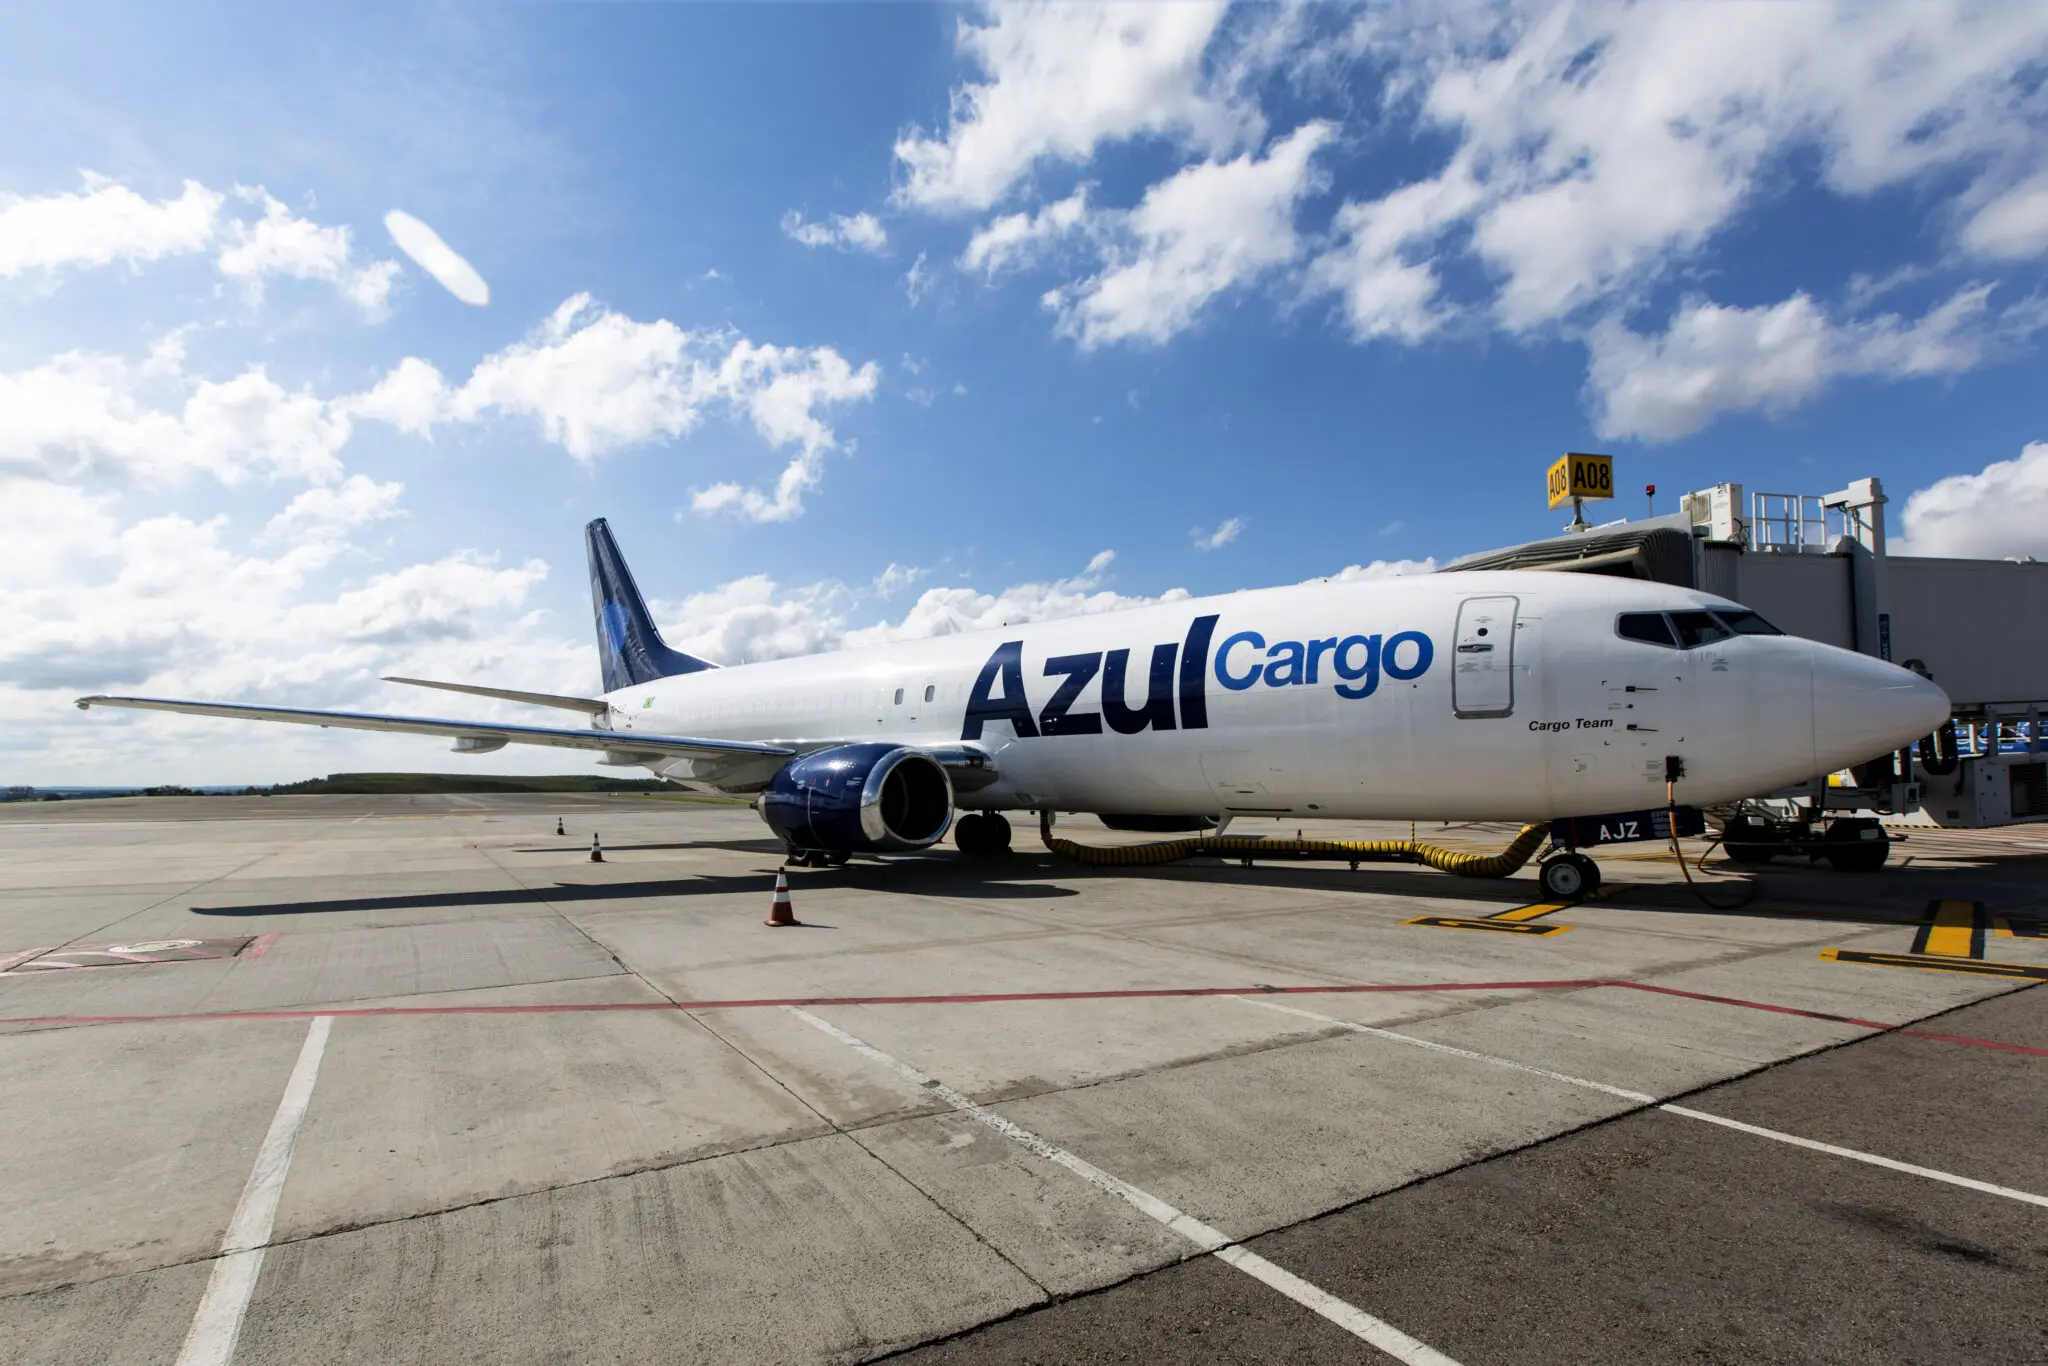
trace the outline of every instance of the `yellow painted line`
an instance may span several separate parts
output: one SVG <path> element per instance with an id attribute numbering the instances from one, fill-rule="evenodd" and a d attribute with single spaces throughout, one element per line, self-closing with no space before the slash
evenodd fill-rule
<path id="1" fill-rule="evenodd" d="M 1567 932 L 1573 927 L 1566 925 L 1508 921 L 1498 917 L 1475 919 L 1438 916 L 1425 916 L 1399 922 L 1406 925 L 1529 935 L 1541 937 Z"/>
<path id="2" fill-rule="evenodd" d="M 1845 949 L 1829 948 L 1821 951 L 1820 958 L 1824 961 L 1876 966 L 1909 968 L 1984 976 L 2014 980 L 2048 980 L 2048 966 L 1994 962 L 1944 955 L 1881 953 Z"/>
<path id="3" fill-rule="evenodd" d="M 1630 889 L 1630 884 L 1622 883 L 1605 884 L 1578 902 L 1560 902 L 1536 903 L 1497 913 L 1484 919 L 1494 922 L 1520 923 L 1534 921 L 1576 905 L 1582 905 L 1606 899 Z"/>
<path id="4" fill-rule="evenodd" d="M 1930 923 L 1923 925 L 1912 946 L 1912 953 L 1958 958 L 1981 959 L 1983 954 L 1984 919 L 1981 904 L 1972 901 L 1944 900 L 1931 905 Z"/>
<path id="5" fill-rule="evenodd" d="M 2025 917 L 1997 917 L 1993 922 L 1997 936 L 2007 938 L 2048 938 L 2048 922 Z"/>
<path id="6" fill-rule="evenodd" d="M 1486 918 L 1493 921 L 1516 922 L 1532 921 L 1567 908 L 1571 903 L 1538 903 L 1501 912 Z"/>

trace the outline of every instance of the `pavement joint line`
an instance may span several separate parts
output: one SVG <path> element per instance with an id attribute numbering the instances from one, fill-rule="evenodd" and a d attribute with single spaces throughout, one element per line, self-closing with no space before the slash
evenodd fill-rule
<path id="1" fill-rule="evenodd" d="M 1875 1166 L 2048 1208 L 2048 1196 L 2032 1193 L 1815 1140 L 1662 1101 L 1652 1095 L 1562 1073 L 1509 1059 L 1271 1002 L 1241 996 L 1232 998 L 1243 1004 L 1252 1005 L 1334 1025 L 1353 1032 L 1497 1066 L 1635 1102 L 1649 1109 L 1722 1126 L 1744 1133 Z"/>
<path id="2" fill-rule="evenodd" d="M 789 1098 L 832 1131 L 847 1139 L 870 1159 L 924 1197 L 940 1214 L 958 1224 L 969 1236 L 1020 1275 L 1043 1295 L 1050 1296 L 1050 1289 L 984 1237 L 972 1224 L 851 1132 L 794 1089 L 788 1083 L 697 1012 L 684 1007 L 673 994 L 625 962 L 614 949 L 543 895 L 542 900 L 560 919 L 606 955 L 624 972 L 642 983 Z M 479 846 L 470 846 L 515 883 L 524 887 L 524 880 Z"/>
<path id="3" fill-rule="evenodd" d="M 719 1000 L 675 1000 L 664 993 L 662 1001 L 525 1004 L 295 1008 L 137 1015 L 0 1017 L 0 1032 L 108 1025 L 304 1019 L 320 1016 L 347 1017 L 531 1014 L 854 1006 L 900 1006 L 1138 999 L 1170 999 L 1266 995 L 1418 994 L 1523 990 L 1582 990 L 1604 988 L 1639 991 L 1850 1026 L 1872 1031 L 2048 1058 L 2048 1049 L 1930 1031 L 1916 1027 L 1627 980 L 1599 978 L 1423 984 L 1320 984 L 1285 986 L 1254 984 L 1249 986 L 913 996 L 750 998 Z M 646 980 L 632 971 L 614 975 Z"/>
<path id="4" fill-rule="evenodd" d="M 1273 1263 L 1184 1212 L 1033 1133 L 818 1016 L 796 1006 L 786 1006 L 791 1014 L 1019 1145 L 1127 1203 L 1221 1261 L 1249 1275 L 1408 1366 L 1459 1366 L 1454 1360 L 1408 1334 Z"/>
<path id="5" fill-rule="evenodd" d="M 176 1361 L 176 1366 L 226 1366 L 232 1359 L 239 1332 L 256 1285 L 273 1229 L 277 1207 L 290 1167 L 297 1134 L 307 1111 L 332 1025 L 332 1016 L 314 1017 L 224 1237 L 205 1290 Z"/>

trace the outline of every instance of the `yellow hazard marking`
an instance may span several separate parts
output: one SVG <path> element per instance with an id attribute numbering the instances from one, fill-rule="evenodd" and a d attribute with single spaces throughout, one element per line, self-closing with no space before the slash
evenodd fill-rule
<path id="1" fill-rule="evenodd" d="M 1556 903 L 1539 903 L 1504 911 L 1486 918 L 1493 921 L 1520 922 L 1532 921 L 1565 909 L 1572 903 L 1554 902 Z"/>
<path id="2" fill-rule="evenodd" d="M 1507 920 L 1499 917 L 1477 919 L 1437 916 L 1424 916 L 1400 922 L 1405 925 L 1471 930 L 1539 936 L 1548 936 L 1568 932 L 1572 926 Z"/>
<path id="3" fill-rule="evenodd" d="M 1994 962 L 1953 956 L 1911 953 L 1886 953 L 1830 948 L 1821 951 L 1820 960 L 1863 965 L 1909 968 L 2022 980 L 2048 980 L 2048 966 Z"/>
<path id="4" fill-rule="evenodd" d="M 1932 904 L 1930 922 L 1922 926 L 1912 945 L 1912 952 L 1916 954 L 1975 959 L 1982 959 L 1985 922 L 1981 904 L 1972 901 L 1944 900 Z"/>
<path id="5" fill-rule="evenodd" d="M 2048 922 L 2024 917 L 1996 917 L 1993 922 L 1996 936 L 2007 938 L 2048 938 Z"/>

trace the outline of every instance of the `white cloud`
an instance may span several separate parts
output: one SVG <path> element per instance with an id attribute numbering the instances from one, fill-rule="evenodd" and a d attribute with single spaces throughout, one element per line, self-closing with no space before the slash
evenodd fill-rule
<path id="1" fill-rule="evenodd" d="M 2048 560 L 2048 442 L 2032 442 L 2015 459 L 1992 463 L 1979 473 L 1950 476 L 1910 495 L 1899 516 L 1900 536 L 1890 546 L 1893 554 L 1996 559 L 2024 554 Z"/>
<path id="2" fill-rule="evenodd" d="M 352 264 L 351 230 L 345 226 L 325 227 L 292 214 L 288 207 L 260 188 L 237 187 L 237 196 L 263 209 L 262 217 L 252 224 L 230 218 L 223 229 L 227 242 L 218 259 L 218 268 L 225 277 L 243 282 L 253 297 L 261 298 L 265 279 L 274 276 L 323 281 L 332 284 L 373 321 L 388 317 L 390 289 L 399 269 L 394 261 L 376 261 L 363 265 Z"/>
<path id="3" fill-rule="evenodd" d="M 1244 525 L 1243 518 L 1234 516 L 1226 519 L 1211 531 L 1205 532 L 1199 527 L 1191 529 L 1190 533 L 1195 549 L 1205 551 L 1216 550 L 1236 540 Z"/>
<path id="4" fill-rule="evenodd" d="M 1139 206 L 1125 214 L 1098 217 L 1113 238 L 1105 248 L 1105 270 L 1096 276 L 1048 294 L 1045 302 L 1060 315 L 1060 328 L 1087 349 L 1119 341 L 1162 343 L 1192 324 L 1202 308 L 1220 294 L 1297 259 L 1302 247 L 1293 222 L 1297 202 L 1321 186 L 1312 158 L 1336 131 L 1328 122 L 1310 122 L 1272 145 L 1260 159 L 1246 153 L 1229 161 L 1194 164 L 1149 188 Z"/>
<path id="5" fill-rule="evenodd" d="M 692 428 L 698 419 L 687 352 L 692 338 L 667 319 L 644 324 L 594 304 L 586 293 L 570 297 L 527 339 L 482 360 L 462 386 L 447 396 L 449 413 L 458 420 L 475 421 L 488 410 L 535 417 L 545 438 L 585 463 L 616 447 L 678 436 Z"/>
<path id="6" fill-rule="evenodd" d="M 341 537 L 358 526 L 403 514 L 397 506 L 404 489 L 400 482 L 379 483 L 358 473 L 333 486 L 315 486 L 300 493 L 267 524 L 261 539 L 272 542 L 325 540 Z"/>
<path id="7" fill-rule="evenodd" d="M 751 521 L 787 521 L 801 514 L 803 494 L 820 480 L 824 455 L 840 447 L 833 430 L 816 415 L 820 407 L 871 398 L 878 384 L 879 368 L 871 361 L 856 369 L 831 347 L 803 348 L 754 345 L 742 339 L 736 342 L 709 378 L 709 390 L 748 415 L 759 433 L 775 447 L 797 446 L 797 453 L 781 473 L 771 495 L 726 481 L 695 492 L 691 506 L 698 512 L 731 511 Z"/>
<path id="8" fill-rule="evenodd" d="M 927 254 L 921 250 L 902 278 L 902 284 L 910 306 L 916 308 L 931 289 L 934 279 L 934 272 L 927 266 Z"/>
<path id="9" fill-rule="evenodd" d="M 88 172 L 83 190 L 37 197 L 0 193 L 0 276 L 16 276 L 30 270 L 52 270 L 67 266 L 102 267 L 120 261 L 130 265 L 205 251 L 214 240 L 224 196 L 188 179 L 178 198 L 152 202 L 127 187 Z"/>
<path id="10" fill-rule="evenodd" d="M 367 393 L 338 401 L 338 410 L 425 435 L 442 422 L 478 422 L 491 412 L 533 417 L 545 437 L 585 464 L 618 447 L 674 438 L 693 430 L 711 404 L 747 420 L 772 447 L 797 449 L 771 494 L 724 482 L 693 495 L 698 511 L 731 510 L 757 521 L 787 520 L 802 513 L 802 495 L 818 481 L 824 456 L 841 445 L 819 410 L 873 397 L 880 371 L 872 361 L 856 368 L 831 347 L 787 347 L 757 343 L 723 332 L 691 333 L 664 319 L 643 323 L 595 304 L 586 293 L 567 299 L 531 337 L 484 359 L 461 386 L 451 386 L 429 362 L 407 357 Z"/>
<path id="11" fill-rule="evenodd" d="M 536 688 L 575 692 L 593 683 L 595 661 L 587 641 L 557 637 L 525 604 L 548 567 L 538 560 L 507 566 L 467 550 L 338 581 L 329 572 L 351 549 L 345 530 L 396 513 L 397 487 L 354 477 L 334 489 L 302 494 L 272 520 L 274 554 L 242 549 L 229 519 L 162 515 L 124 523 L 112 495 L 39 482 L 0 486 L 0 703 L 11 722 L 0 734 L 0 766 L 30 782 L 207 781 L 275 780 L 349 768 L 417 767 L 432 762 L 432 743 L 279 728 L 228 728 L 215 721 L 76 712 L 69 703 L 78 693 L 104 690 L 389 710 L 395 703 L 375 678 L 382 673 L 502 682 L 512 676 Z M 465 714 L 491 714 L 487 703 Z"/>
<path id="12" fill-rule="evenodd" d="M 488 306 L 490 296 L 488 284 L 470 262 L 456 252 L 427 224 L 410 214 L 394 209 L 385 214 L 384 224 L 393 241 L 405 255 L 461 302 L 477 307 Z M 717 278 L 717 271 L 707 271 L 706 278 Z"/>
<path id="13" fill-rule="evenodd" d="M 348 418 L 308 391 L 289 392 L 255 365 L 228 381 L 190 380 L 175 372 L 176 357 L 160 355 L 139 369 L 115 357 L 69 351 L 34 369 L 0 376 L 0 471 L 60 480 L 100 474 L 164 484 L 202 472 L 232 485 L 252 475 L 326 482 L 341 472 L 336 454 L 351 435 Z M 149 402 L 154 393 L 167 399 L 160 407 Z"/>
<path id="14" fill-rule="evenodd" d="M 897 195 L 905 204 L 941 211 L 986 209 L 1003 199 L 1041 158 L 1084 163 L 1105 143 L 1151 135 L 1171 137 L 1210 151 L 1225 151 L 1263 132 L 1257 113 L 1205 73 L 1204 56 L 1224 15 L 1225 3 L 1053 3 L 992 4 L 983 23 L 959 20 L 955 44 L 986 79 L 956 89 L 945 135 L 930 138 L 915 128 L 899 139 L 894 150 L 906 173 Z"/>
<path id="15" fill-rule="evenodd" d="M 284 277 L 328 282 L 373 321 L 386 318 L 397 265 L 389 261 L 358 262 L 352 253 L 350 228 L 323 225 L 298 217 L 261 187 L 236 187 L 235 198 L 262 211 L 253 221 L 223 211 L 228 197 L 195 181 L 186 181 L 179 198 L 152 202 L 129 187 L 88 172 L 81 191 L 32 197 L 0 193 L 0 277 L 70 267 L 96 268 L 122 261 L 131 267 L 171 257 L 195 255 L 219 247 L 216 266 L 224 277 L 241 283 L 253 299 L 261 299 L 266 278 Z"/>
<path id="16" fill-rule="evenodd" d="M 1087 201 L 1088 187 L 1084 185 L 1066 198 L 1032 212 L 1021 212 L 996 218 L 974 233 L 958 262 L 963 269 L 993 274 L 1034 264 L 1050 245 L 1086 227 L 1089 220 Z"/>
<path id="17" fill-rule="evenodd" d="M 1837 322 L 1803 292 L 1777 304 L 1744 309 L 1688 299 L 1661 335 L 1641 336 L 1611 317 L 1591 329 L 1588 389 L 1597 431 L 1604 436 L 1671 440 L 1697 431 L 1721 412 L 1759 410 L 1772 415 L 1799 406 L 1838 377 L 1913 378 L 1959 373 L 1973 367 L 2001 338 L 1986 306 L 1991 287 L 1979 286 L 1959 292 L 1914 323 L 1891 314 L 1868 320 Z"/>
<path id="18" fill-rule="evenodd" d="M 1961 231 L 1962 246 L 1979 257 L 2002 260 L 2026 259 L 2048 253 L 2048 170 L 2000 192 L 1975 211 Z"/>
<path id="19" fill-rule="evenodd" d="M 1376 560 L 1364 565 L 1354 564 L 1346 567 L 1330 578 L 1340 582 L 1361 581 L 1376 581 L 1435 572 L 1438 563 L 1433 556 L 1421 559 Z"/>
<path id="20" fill-rule="evenodd" d="M 888 242 L 886 231 L 874 214 L 863 212 L 850 217 L 836 214 L 824 221 L 806 222 L 800 211 L 790 210 L 782 217 L 781 228 L 784 233 L 804 246 L 814 248 L 830 246 L 841 250 L 881 254 L 887 250 Z"/>
<path id="21" fill-rule="evenodd" d="M 928 576 L 929 570 L 919 567 L 905 566 L 892 562 L 873 581 L 872 590 L 877 597 L 886 599 Z"/>
<path id="22" fill-rule="evenodd" d="M 2048 54 L 2048 9 L 2033 7 L 1670 4 L 1420 14 L 1413 28 L 1375 12 L 1360 22 L 1366 49 L 1391 65 L 1396 89 L 1419 88 L 1421 116 L 1458 139 L 1441 173 L 1340 213 L 1338 246 L 1316 277 L 1342 294 L 1355 332 L 1416 340 L 1442 322 L 1431 258 L 1471 250 L 1499 284 L 1488 306 L 1501 327 L 1526 332 L 1618 298 L 1691 257 L 1760 193 L 1788 151 L 1806 147 L 1817 153 L 1823 182 L 1854 197 L 1944 171 L 1973 175 L 1987 204 L 2037 155 L 2041 97 L 2024 76 Z M 1977 236 L 1983 250 L 2007 240 L 1995 214 Z M 2015 242 L 2026 240 L 2024 200 L 2015 209 Z"/>

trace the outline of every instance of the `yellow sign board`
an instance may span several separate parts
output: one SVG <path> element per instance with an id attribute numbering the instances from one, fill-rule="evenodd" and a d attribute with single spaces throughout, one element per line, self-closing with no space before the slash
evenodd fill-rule
<path id="1" fill-rule="evenodd" d="M 1612 498 L 1614 494 L 1612 474 L 1612 458 L 1607 455 L 1568 453 L 1549 468 L 1548 475 L 1549 507 L 1554 508 L 1572 498 Z"/>

